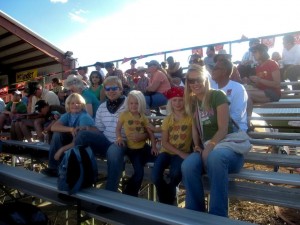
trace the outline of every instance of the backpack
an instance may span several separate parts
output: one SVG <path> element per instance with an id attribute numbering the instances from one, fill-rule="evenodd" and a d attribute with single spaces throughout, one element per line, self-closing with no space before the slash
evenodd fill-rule
<path id="1" fill-rule="evenodd" d="M 49 220 L 46 214 L 41 211 L 41 209 L 36 206 L 32 205 L 28 203 L 18 202 L 15 202 L 11 203 L 6 203 L 2 205 L 0 205 L 0 224 L 3 225 L 21 225 L 19 224 L 26 225 L 47 225 Z"/>
<path id="2" fill-rule="evenodd" d="M 78 192 L 81 188 L 85 188 L 93 186 L 97 180 L 98 172 L 96 159 L 90 147 L 76 146 L 65 152 L 64 156 L 59 166 L 58 173 L 59 177 L 58 178 L 58 190 L 63 191 L 67 191 L 70 195 Z"/>

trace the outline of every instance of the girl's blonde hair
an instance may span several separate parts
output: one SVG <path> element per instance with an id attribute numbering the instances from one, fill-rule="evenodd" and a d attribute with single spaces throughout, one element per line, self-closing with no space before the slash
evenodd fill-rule
<path id="1" fill-rule="evenodd" d="M 194 115 L 193 114 L 196 108 L 197 102 L 198 101 L 196 96 L 192 91 L 188 82 L 189 77 L 191 72 L 195 72 L 198 74 L 199 78 L 201 78 L 205 81 L 204 85 L 205 89 L 204 96 L 202 103 L 202 105 L 206 111 L 210 108 L 210 99 L 211 97 L 210 84 L 207 76 L 204 74 L 203 67 L 195 64 L 193 64 L 188 67 L 188 70 L 186 76 L 185 94 L 184 96 L 185 104 L 185 108 L 186 112 L 190 115 Z"/>
<path id="2" fill-rule="evenodd" d="M 70 112 L 70 105 L 71 101 L 78 101 L 81 105 L 81 110 L 86 110 L 86 102 L 85 100 L 80 94 L 76 93 L 72 93 L 72 94 L 68 96 L 65 102 L 65 106 L 66 112 Z"/>
<path id="3" fill-rule="evenodd" d="M 172 99 L 169 99 L 166 106 L 166 110 L 168 115 L 172 114 L 173 112 L 174 114 L 174 111 L 172 107 L 171 102 Z M 184 111 L 184 115 L 188 115 L 187 114 L 185 106 L 183 109 Z M 185 99 L 183 96 L 184 100 L 185 100 Z"/>
<path id="4" fill-rule="evenodd" d="M 146 102 L 144 94 L 140 91 L 136 90 L 133 90 L 129 92 L 127 98 L 126 97 L 125 107 L 125 111 L 129 111 L 129 107 L 128 104 L 129 98 L 133 98 L 137 99 L 138 103 L 138 112 L 141 114 L 145 114 L 146 110 Z"/>

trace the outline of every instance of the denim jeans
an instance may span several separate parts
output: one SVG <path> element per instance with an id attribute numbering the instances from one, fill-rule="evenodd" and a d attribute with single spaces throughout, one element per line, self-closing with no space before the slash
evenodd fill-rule
<path id="1" fill-rule="evenodd" d="M 52 169 L 57 169 L 59 165 L 59 161 L 54 160 L 54 156 L 59 149 L 65 145 L 66 145 L 72 142 L 72 136 L 70 133 L 58 132 L 54 132 L 50 143 L 49 156 L 48 167 Z M 62 157 L 61 158 L 62 160 Z"/>
<path id="2" fill-rule="evenodd" d="M 112 143 L 104 136 L 102 132 L 96 131 L 80 131 L 76 137 L 75 141 L 75 145 L 90 146 L 93 151 L 95 155 L 107 158 L 107 175 L 106 190 L 115 191 L 115 193 L 118 189 L 118 186 L 121 175 L 124 168 L 124 155 L 126 148 L 119 147 L 119 146 Z"/>
<path id="3" fill-rule="evenodd" d="M 154 108 L 168 104 L 167 103 L 167 98 L 161 93 L 157 92 L 155 93 L 150 96 L 149 95 L 145 95 L 146 103 L 148 108 Z"/>
<path id="4" fill-rule="evenodd" d="M 144 167 L 147 162 L 155 161 L 154 160 L 155 156 L 151 155 L 151 147 L 147 144 L 141 149 L 127 149 L 126 154 L 129 158 L 129 159 L 132 164 L 134 170 L 134 174 L 130 177 L 127 183 L 123 192 L 125 194 L 133 196 L 138 197 L 138 193 L 142 183 L 144 175 Z"/>
<path id="5" fill-rule="evenodd" d="M 210 214 L 219 215 L 219 216 L 228 217 L 228 182 L 229 184 L 228 175 L 230 173 L 238 173 L 243 166 L 244 162 L 244 156 L 229 149 L 224 148 L 220 149 L 215 149 L 209 153 L 207 160 L 207 171 L 210 187 L 210 197 L 209 208 L 208 210 Z M 203 162 L 200 153 L 193 153 L 183 161 L 181 169 L 182 169 L 183 182 L 186 189 L 186 208 L 199 211 L 205 211 L 205 199 L 202 179 L 203 171 Z"/>
<path id="6" fill-rule="evenodd" d="M 181 166 L 183 159 L 177 155 L 172 155 L 168 153 L 164 152 L 163 152 L 158 155 L 158 156 L 154 164 L 154 168 L 152 169 L 152 173 L 151 178 L 156 187 L 159 200 L 162 203 L 168 204 L 172 205 L 174 203 L 176 195 L 176 188 L 177 186 L 180 182 L 182 178 L 181 170 Z M 164 172 L 168 167 L 169 169 L 168 180 L 167 182 L 164 178 Z"/>

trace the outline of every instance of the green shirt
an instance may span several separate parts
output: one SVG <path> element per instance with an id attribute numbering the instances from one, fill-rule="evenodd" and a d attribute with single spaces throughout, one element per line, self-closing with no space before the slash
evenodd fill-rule
<path id="1" fill-rule="evenodd" d="M 27 109 L 26 105 L 22 102 L 18 102 L 16 105 L 16 111 L 18 114 L 22 114 L 27 113 Z M 6 110 L 9 111 L 11 111 L 11 108 L 13 103 L 11 100 L 6 106 Z"/>
<path id="2" fill-rule="evenodd" d="M 223 91 L 219 90 L 211 90 L 210 109 L 206 112 L 203 107 L 201 107 L 202 102 L 198 102 L 200 107 L 200 113 L 202 122 L 203 130 L 204 141 L 210 140 L 215 134 L 218 130 L 217 115 L 217 107 L 225 103 L 229 104 L 227 97 Z M 228 133 L 232 133 L 232 125 L 231 120 L 229 114 L 229 118 Z"/>

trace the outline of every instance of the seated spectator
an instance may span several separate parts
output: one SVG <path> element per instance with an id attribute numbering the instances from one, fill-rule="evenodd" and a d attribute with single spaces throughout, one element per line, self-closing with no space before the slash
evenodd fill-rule
<path id="1" fill-rule="evenodd" d="M 20 91 L 16 90 L 15 92 L 14 90 L 12 101 L 11 101 L 8 103 L 7 104 L 4 111 L 0 114 L 0 131 L 3 130 L 5 124 L 13 127 L 12 129 L 15 129 L 13 124 L 17 119 L 21 118 L 22 114 L 26 114 L 27 112 L 27 106 L 21 101 L 22 95 L 22 94 Z"/>
<path id="2" fill-rule="evenodd" d="M 58 95 L 57 93 L 60 103 L 61 106 L 65 107 L 65 101 L 68 96 L 69 96 L 70 93 L 71 92 L 66 89 L 64 88 L 58 92 Z"/>
<path id="3" fill-rule="evenodd" d="M 127 95 L 127 94 L 130 90 L 130 87 L 127 80 L 122 71 L 122 70 L 115 68 L 114 64 L 112 62 L 108 62 L 106 63 L 105 64 L 105 68 L 107 71 L 106 78 L 110 76 L 117 76 L 122 82 L 124 94 Z"/>
<path id="4" fill-rule="evenodd" d="M 101 62 L 97 62 L 94 64 L 95 68 L 96 71 L 100 72 L 101 75 L 104 81 L 105 78 L 105 74 L 103 70 L 105 64 Z"/>
<path id="5" fill-rule="evenodd" d="M 77 93 L 81 95 L 82 95 L 85 100 L 85 104 L 86 110 L 90 116 L 94 118 L 97 110 L 99 106 L 100 102 L 99 101 L 94 94 L 91 93 L 85 85 L 84 82 L 75 75 L 69 75 L 65 81 L 64 83 L 64 87 L 69 90 L 73 93 Z"/>
<path id="6" fill-rule="evenodd" d="M 42 87 L 42 86 L 39 82 L 35 81 L 29 81 L 27 84 L 27 89 L 26 91 L 28 95 L 28 99 L 27 112 L 30 113 L 34 113 L 35 111 L 35 105 L 38 100 L 44 100 L 50 105 L 59 105 L 60 103 L 58 96 L 52 91 L 47 90 L 47 89 Z"/>
<path id="7" fill-rule="evenodd" d="M 58 95 L 59 92 L 63 90 L 63 85 L 60 79 L 56 78 L 53 78 L 52 81 L 52 87 L 53 87 L 52 91 L 56 94 Z"/>
<path id="8" fill-rule="evenodd" d="M 61 115 L 65 113 L 65 109 L 64 107 L 59 105 L 54 105 L 50 106 L 44 101 L 46 100 L 40 100 L 36 103 L 35 107 L 36 111 L 39 115 L 39 117 L 34 120 L 34 130 L 35 130 L 37 134 L 37 138 L 39 141 L 43 141 L 45 137 L 46 133 L 50 138 L 48 139 L 51 140 L 51 129 L 52 125 L 59 119 Z"/>
<path id="9" fill-rule="evenodd" d="M 96 155 L 107 158 L 107 180 L 105 189 L 117 192 L 119 182 L 124 166 L 124 158 L 126 147 L 116 145 L 115 142 L 117 141 L 116 130 L 117 123 L 120 113 L 124 111 L 125 107 L 125 96 L 121 94 L 123 93 L 121 80 L 113 76 L 114 77 L 109 77 L 104 80 L 104 89 L 107 97 L 107 101 L 101 104 L 97 112 L 95 120 L 95 124 L 97 128 L 97 131 L 80 131 L 75 139 L 75 145 L 90 146 Z M 134 132 L 126 137 L 127 139 L 134 142 L 139 142 L 145 140 L 149 136 L 145 133 Z"/>
<path id="10" fill-rule="evenodd" d="M 36 131 L 37 136 L 36 139 L 40 141 L 44 141 L 44 134 L 49 130 L 51 126 L 50 126 L 48 130 L 46 129 L 48 125 L 51 125 L 51 121 L 55 120 L 58 117 L 53 115 L 54 112 L 58 112 L 61 114 L 65 112 L 64 108 L 62 106 L 58 105 L 53 105 L 49 106 L 49 104 L 44 100 L 39 100 L 35 105 L 35 112 L 31 114 L 27 114 L 27 115 L 26 119 L 21 119 L 16 121 L 14 124 L 16 139 L 19 140 L 25 140 L 28 142 L 33 142 L 32 132 L 30 131 Z"/>
<path id="11" fill-rule="evenodd" d="M 125 71 L 125 76 L 127 77 L 128 85 L 129 85 L 131 90 L 134 90 L 139 78 L 137 74 L 137 68 L 135 68 L 136 63 L 137 63 L 135 59 L 132 59 L 130 63 L 131 68 Z"/>
<path id="12" fill-rule="evenodd" d="M 127 146 L 126 154 L 132 164 L 134 171 L 133 175 L 127 180 L 123 192 L 125 194 L 137 197 L 143 181 L 144 173 L 144 167 L 147 162 L 154 161 L 155 156 L 158 154 L 158 150 L 156 146 L 155 136 L 151 130 L 147 128 L 149 121 L 145 114 L 146 108 L 146 104 L 144 96 L 142 92 L 136 90 L 132 90 L 128 95 L 125 102 L 125 110 L 120 114 L 117 125 L 116 130 L 117 137 L 116 144 L 123 147 Z M 143 134 L 148 132 L 151 142 L 151 146 L 146 143 L 146 140 L 144 140 L 137 142 L 126 138 L 136 132 Z M 125 139 L 123 138 L 121 133 L 123 129 L 125 134 Z"/>
<path id="13" fill-rule="evenodd" d="M 288 79 L 293 82 L 294 81 L 298 81 L 300 78 L 300 45 L 299 45 L 295 43 L 295 39 L 293 35 L 285 35 L 283 38 L 283 46 L 284 48 L 282 54 L 283 72 L 282 76 L 282 80 L 284 80 Z M 296 85 L 292 85 L 292 89 L 295 90 L 300 90 L 300 85 L 298 84 Z"/>
<path id="14" fill-rule="evenodd" d="M 92 71 L 89 77 L 90 83 L 89 91 L 95 95 L 100 102 L 100 103 L 104 101 L 105 100 L 105 96 L 103 88 L 103 80 L 101 75 L 100 72 L 96 71 Z"/>
<path id="15" fill-rule="evenodd" d="M 160 153 L 154 163 L 154 166 L 152 170 L 151 179 L 156 187 L 159 200 L 162 203 L 173 205 L 176 199 L 176 188 L 180 182 L 182 177 L 181 170 L 181 164 L 186 157 L 190 154 L 192 141 L 192 117 L 188 116 L 185 110 L 184 103 L 184 87 L 173 87 L 165 93 L 165 94 L 168 99 L 167 109 L 170 114 L 163 120 L 162 129 L 162 147 Z M 170 169 L 167 178 L 168 182 L 164 179 L 165 169 Z"/>
<path id="16" fill-rule="evenodd" d="M 203 67 L 204 65 L 204 60 L 203 62 L 202 57 L 200 54 L 194 53 L 196 54 L 193 54 L 189 56 L 189 65 L 195 64 Z"/>
<path id="17" fill-rule="evenodd" d="M 252 47 L 250 50 L 258 64 L 256 67 L 256 75 L 250 76 L 245 80 L 247 85 L 246 88 L 248 95 L 247 114 L 249 117 L 252 115 L 253 103 L 258 103 L 275 102 L 280 100 L 281 94 L 280 85 L 281 81 L 280 72 L 278 64 L 274 61 L 270 59 L 268 52 L 268 47 L 263 44 L 259 44 Z"/>
<path id="18" fill-rule="evenodd" d="M 90 85 L 88 76 L 87 75 L 88 71 L 88 67 L 84 66 L 82 67 L 78 67 L 77 71 L 80 76 L 81 74 L 82 79 L 87 85 L 88 86 Z"/>
<path id="19" fill-rule="evenodd" d="M 212 65 L 208 66 L 210 67 L 210 72 L 208 71 L 206 65 L 204 68 L 204 61 L 202 59 L 201 55 L 197 54 L 191 54 L 193 55 L 189 56 L 189 68 L 193 66 L 193 65 L 197 65 L 202 67 L 204 72 L 208 78 L 210 83 L 210 87 L 213 89 L 218 89 L 217 87 L 217 83 L 212 79 L 211 75 L 213 67 Z"/>
<path id="20" fill-rule="evenodd" d="M 226 50 L 220 50 L 216 56 L 215 54 L 214 60 L 215 64 L 218 60 L 225 59 L 226 59 L 230 61 L 231 62 L 232 55 L 231 54 L 227 54 Z M 235 81 L 239 83 L 243 83 L 240 76 L 239 72 L 236 66 L 233 65 L 233 69 L 232 73 L 230 77 L 230 81 L 231 80 Z"/>
<path id="21" fill-rule="evenodd" d="M 149 83 L 149 79 L 146 75 L 146 73 L 147 69 L 143 67 L 138 67 L 137 70 L 137 74 L 139 77 L 139 79 L 136 85 L 136 90 L 138 90 L 142 92 L 143 93 L 147 92 L 146 91 L 147 86 L 148 88 Z"/>
<path id="22" fill-rule="evenodd" d="M 168 81 L 167 75 L 160 71 L 160 66 L 159 62 L 155 60 L 150 60 L 152 61 L 145 63 L 148 67 L 147 73 L 150 74 L 150 78 L 148 87 L 146 89 L 145 97 L 148 108 L 155 108 L 161 106 L 166 105 L 167 101 L 167 99 L 164 95 L 163 93 L 170 89 L 171 87 L 169 80 Z"/>
<path id="23" fill-rule="evenodd" d="M 161 68 L 165 70 L 166 72 L 167 70 L 167 66 L 168 68 L 167 62 L 163 61 L 162 63 L 161 61 Z"/>
<path id="24" fill-rule="evenodd" d="M 271 58 L 271 59 L 275 61 L 280 65 L 281 60 L 282 60 L 281 56 L 279 52 L 276 51 L 272 53 Z"/>
<path id="25" fill-rule="evenodd" d="M 0 97 L 0 113 L 4 111 L 5 109 L 5 104 L 4 100 Z"/>
<path id="26" fill-rule="evenodd" d="M 228 217 L 228 182 L 229 184 L 228 174 L 237 173 L 243 168 L 244 160 L 243 155 L 235 152 L 229 148 L 216 146 L 218 143 L 223 140 L 228 133 L 232 133 L 232 125 L 229 113 L 229 102 L 223 91 L 210 89 L 208 80 L 204 74 L 202 68 L 196 65 L 192 65 L 188 70 L 187 75 L 187 83 L 185 87 L 185 105 L 188 115 L 193 116 L 192 134 L 194 146 L 194 152 L 185 158 L 181 166 L 182 176 L 182 180 L 186 190 L 185 205 L 187 209 L 204 212 L 207 211 L 211 214 L 226 217 Z M 210 200 L 206 211 L 206 207 L 205 195 L 202 177 L 206 173 L 209 180 L 210 188 Z"/>
<path id="27" fill-rule="evenodd" d="M 90 115 L 86 111 L 84 98 L 78 93 L 72 93 L 66 100 L 66 113 L 61 116 L 51 127 L 51 131 L 54 132 L 50 145 L 48 167 L 40 172 L 48 176 L 58 176 L 57 169 L 61 157 L 66 150 L 73 146 L 73 141 L 75 137 L 79 130 L 87 130 L 94 129 L 94 121 Z"/>
<path id="28" fill-rule="evenodd" d="M 212 44 L 211 46 L 208 46 L 206 51 L 206 55 L 207 55 L 204 59 L 204 64 L 206 69 L 209 73 L 210 75 L 212 71 L 212 69 L 214 66 L 215 65 L 214 58 L 216 54 L 215 52 L 215 48 Z"/>
<path id="29" fill-rule="evenodd" d="M 136 63 L 137 63 L 135 59 L 132 59 L 130 62 L 130 64 L 131 68 L 125 71 L 125 74 L 128 74 L 132 76 L 132 77 L 136 77 L 135 76 L 137 72 L 137 68 L 135 68 Z"/>
<path id="30" fill-rule="evenodd" d="M 243 85 L 234 81 L 230 79 L 234 66 L 228 59 L 222 58 L 218 58 L 215 66 L 212 72 L 212 78 L 217 84 L 216 90 L 217 89 L 223 90 L 227 97 L 230 103 L 229 107 L 230 113 L 231 118 L 238 124 L 240 129 L 244 131 L 248 131 L 247 120 L 247 107 L 248 95 Z M 233 130 L 237 133 L 237 129 L 234 125 Z"/>
<path id="31" fill-rule="evenodd" d="M 180 86 L 182 83 L 183 74 L 183 70 L 181 66 L 180 67 L 180 62 L 175 62 L 174 58 L 171 56 L 170 55 L 167 59 L 168 66 L 167 71 L 167 72 L 171 79 L 171 84 L 176 86 Z"/>
<path id="32" fill-rule="evenodd" d="M 241 62 L 237 67 L 239 72 L 242 79 L 245 77 L 249 77 L 251 75 L 255 74 L 255 67 L 257 63 L 251 51 L 249 50 L 243 55 Z M 249 49 L 253 47 L 256 45 L 260 44 L 260 40 L 258 38 L 254 38 L 249 41 Z"/>

